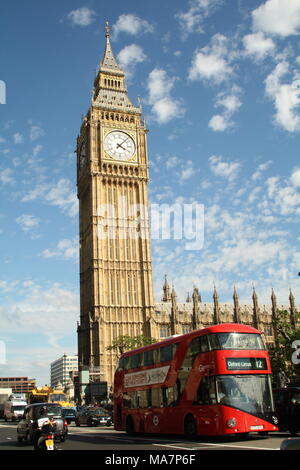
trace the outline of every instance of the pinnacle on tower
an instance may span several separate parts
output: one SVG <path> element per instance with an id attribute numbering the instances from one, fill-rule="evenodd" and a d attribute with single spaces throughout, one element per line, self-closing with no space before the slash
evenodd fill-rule
<path id="1" fill-rule="evenodd" d="M 110 42 L 110 30 L 108 22 L 106 22 L 105 33 L 106 41 L 106 45 L 104 55 L 102 60 L 100 64 L 100 71 L 105 72 L 112 72 L 118 74 L 120 74 L 124 76 L 124 73 L 117 63 L 115 58 L 113 54 Z"/>
<path id="2" fill-rule="evenodd" d="M 219 298 L 217 290 L 215 285 L 214 284 L 214 288 L 213 299 L 216 301 L 218 301 Z"/>
<path id="3" fill-rule="evenodd" d="M 253 292 L 252 297 L 253 301 L 256 301 L 256 303 L 258 299 L 255 289 L 254 285 L 253 288 Z"/>
<path id="4" fill-rule="evenodd" d="M 163 287 L 163 294 L 162 301 L 167 302 L 171 301 L 171 297 L 170 288 L 169 284 L 167 280 L 167 275 L 165 275 L 165 281 Z"/>
<path id="5" fill-rule="evenodd" d="M 234 286 L 234 288 L 233 299 L 236 301 L 240 300 L 239 299 L 238 294 L 236 288 L 236 286 Z"/>

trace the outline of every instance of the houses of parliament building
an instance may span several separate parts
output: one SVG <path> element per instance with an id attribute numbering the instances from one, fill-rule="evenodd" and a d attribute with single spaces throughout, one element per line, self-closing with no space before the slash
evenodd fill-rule
<path id="1" fill-rule="evenodd" d="M 106 24 L 105 37 L 106 42 L 104 54 L 95 79 L 92 100 L 87 113 L 82 122 L 77 141 L 77 186 L 79 202 L 80 246 L 80 319 L 77 330 L 79 367 L 99 371 L 99 380 L 112 385 L 117 356 L 115 352 L 107 349 L 116 337 L 125 335 L 134 336 L 142 335 L 159 340 L 171 335 L 183 333 L 217 323 L 234 322 L 251 325 L 262 331 L 268 344 L 273 343 L 272 319 L 278 310 L 289 310 L 292 324 L 296 325 L 297 310 L 292 292 L 289 296 L 289 305 L 283 306 L 277 304 L 275 293 L 272 292 L 270 305 L 260 305 L 254 289 L 250 305 L 240 305 L 237 291 L 234 289 L 232 305 L 219 302 L 218 291 L 214 289 L 212 303 L 203 303 L 196 287 L 185 303 L 178 302 L 175 290 L 171 289 L 166 278 L 163 287 L 162 300 L 158 304 L 154 301 L 149 227 L 146 217 L 143 229 L 145 236 L 131 236 L 132 220 L 140 217 L 140 212 L 134 213 L 119 207 L 148 207 L 148 172 L 147 129 L 142 116 L 141 105 L 134 106 L 128 97 L 124 72 L 117 63 L 111 48 L 109 28 Z"/>

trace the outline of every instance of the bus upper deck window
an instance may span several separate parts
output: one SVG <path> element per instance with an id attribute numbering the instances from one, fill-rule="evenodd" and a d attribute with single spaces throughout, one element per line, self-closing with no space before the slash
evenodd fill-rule
<path id="1" fill-rule="evenodd" d="M 159 362 L 167 362 L 172 360 L 175 354 L 176 350 L 177 344 L 173 344 L 159 348 L 160 356 Z"/>
<path id="2" fill-rule="evenodd" d="M 149 366 L 154 364 L 154 350 L 144 351 L 144 364 L 145 366 Z"/>
<path id="3" fill-rule="evenodd" d="M 127 356 L 123 358 L 123 370 L 127 370 L 130 368 L 130 364 L 131 360 L 130 362 L 131 357 L 129 356 Z"/>
<path id="4" fill-rule="evenodd" d="M 131 357 L 131 367 L 129 368 L 137 368 L 141 367 L 142 363 L 142 354 L 140 353 L 141 354 L 136 354 L 132 356 Z"/>

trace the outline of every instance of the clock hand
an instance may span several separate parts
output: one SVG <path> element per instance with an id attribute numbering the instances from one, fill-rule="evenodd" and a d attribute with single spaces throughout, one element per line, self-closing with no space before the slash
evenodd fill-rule
<path id="1" fill-rule="evenodd" d="M 121 147 L 125 152 L 127 150 L 121 145 L 123 144 L 117 144 L 117 148 Z"/>
<path id="2" fill-rule="evenodd" d="M 121 142 L 121 144 L 117 144 L 118 148 L 119 147 L 121 146 L 123 149 L 122 145 L 123 144 L 129 139 L 129 135 L 126 139 L 125 137 L 125 140 Z"/>

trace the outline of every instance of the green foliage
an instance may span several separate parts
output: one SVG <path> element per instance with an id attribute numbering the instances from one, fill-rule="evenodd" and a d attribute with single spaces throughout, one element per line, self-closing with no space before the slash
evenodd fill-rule
<path id="1" fill-rule="evenodd" d="M 295 380 L 295 377 L 300 378 L 300 370 L 299 365 L 292 364 L 291 358 L 294 351 L 291 344 L 296 340 L 300 340 L 300 328 L 294 328 L 290 320 L 290 312 L 285 310 L 283 311 L 277 311 L 276 317 L 273 321 L 274 337 L 275 341 L 274 348 L 270 352 L 270 357 L 272 370 L 275 380 L 282 372 L 285 374 L 287 381 L 291 380 Z"/>
<path id="2" fill-rule="evenodd" d="M 134 337 L 133 337 L 125 335 L 124 336 L 120 336 L 114 339 L 111 345 L 106 348 L 107 350 L 116 352 L 118 356 L 122 355 L 124 352 L 144 346 L 157 342 L 157 340 L 153 338 L 146 337 L 142 335 Z"/>

